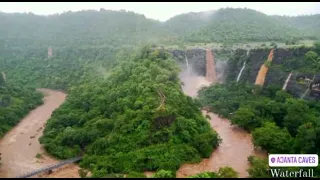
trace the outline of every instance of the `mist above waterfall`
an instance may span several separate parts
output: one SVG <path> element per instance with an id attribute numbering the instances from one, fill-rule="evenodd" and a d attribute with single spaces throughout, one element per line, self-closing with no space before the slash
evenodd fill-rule
<path id="1" fill-rule="evenodd" d="M 187 68 L 183 68 L 187 66 L 185 65 L 183 65 L 181 69 L 183 69 L 182 70 L 179 75 L 179 77 L 182 82 L 183 83 L 182 88 L 186 95 L 193 97 L 196 97 L 198 93 L 196 92 L 204 86 L 208 86 L 211 84 L 210 82 L 206 80 L 206 77 L 198 75 L 193 69 L 193 68 L 190 64 L 189 67 L 189 71 Z"/>
<path id="2" fill-rule="evenodd" d="M 192 63 L 188 62 L 188 58 L 185 54 L 185 61 L 181 66 L 182 71 L 179 73 L 180 79 L 184 84 L 182 87 L 183 91 L 188 95 L 192 97 L 196 97 L 197 95 L 197 91 L 203 86 L 208 86 L 212 84 L 210 83 L 223 83 L 225 78 L 225 70 L 227 66 L 228 61 L 224 60 L 218 60 L 214 61 L 214 57 L 212 53 L 212 56 L 210 50 L 210 55 L 208 49 L 207 54 L 211 57 L 207 58 L 206 56 L 207 65 L 206 66 L 206 71 L 211 71 L 210 73 L 206 72 L 207 76 L 198 75 L 202 73 L 197 73 L 194 68 Z M 212 82 L 208 81 L 208 76 L 209 74 L 209 79 L 210 79 L 214 80 Z"/>
<path id="3" fill-rule="evenodd" d="M 216 74 L 217 82 L 222 83 L 224 83 L 226 75 L 225 77 L 225 70 L 227 66 L 228 61 L 226 60 L 218 60 L 218 58 L 215 62 Z"/>
<path id="4" fill-rule="evenodd" d="M 200 13 L 199 14 L 200 19 L 203 21 L 207 21 L 211 20 L 212 21 L 214 13 L 218 12 L 215 10 L 210 10 L 208 11 L 204 11 Z"/>

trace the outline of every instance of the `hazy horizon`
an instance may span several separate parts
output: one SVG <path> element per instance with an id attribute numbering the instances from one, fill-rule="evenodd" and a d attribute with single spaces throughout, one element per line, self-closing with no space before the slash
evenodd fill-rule
<path id="1" fill-rule="evenodd" d="M 126 10 L 145 15 L 148 18 L 161 21 L 165 21 L 177 15 L 192 12 L 197 12 L 215 10 L 223 8 L 246 8 L 255 10 L 270 15 L 282 15 L 291 16 L 320 14 L 320 2 L 0 2 L 0 11 L 6 13 L 28 13 L 30 12 L 37 15 L 49 15 L 58 14 L 69 11 L 75 12 L 85 10 L 98 10 L 102 8 L 108 10 Z"/>

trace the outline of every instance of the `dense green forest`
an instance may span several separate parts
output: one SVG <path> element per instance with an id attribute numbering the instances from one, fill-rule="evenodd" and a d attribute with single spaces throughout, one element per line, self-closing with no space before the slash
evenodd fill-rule
<path id="1" fill-rule="evenodd" d="M 129 49 L 124 47 L 121 49 L 109 47 L 103 48 L 96 47 L 94 48 L 79 47 L 76 49 L 71 48 L 61 49 L 53 49 L 53 57 L 49 58 L 47 56 L 47 48 L 38 49 L 44 53 L 38 55 L 36 54 L 26 53 L 20 56 L 10 58 L 9 54 L 8 57 L 0 57 L 0 66 L 8 70 L 6 71 L 7 77 L 7 81 L 13 83 L 18 83 L 25 86 L 32 87 L 43 87 L 63 90 L 67 90 L 71 87 L 93 81 L 102 81 L 107 78 L 110 70 L 118 64 L 122 60 L 118 60 L 117 56 L 129 56 L 133 49 Z M 13 52 L 11 49 L 5 52 Z"/>
<path id="2" fill-rule="evenodd" d="M 319 35 L 319 15 L 296 17 L 269 16 L 253 10 L 228 8 L 214 11 L 181 14 L 165 22 L 160 22 L 132 12 L 110 10 L 70 12 L 47 16 L 40 16 L 29 13 L 0 13 L 0 68 L 6 72 L 6 81 L 0 76 L 0 137 L 15 125 L 32 109 L 41 103 L 41 94 L 34 91 L 37 87 L 65 90 L 69 95 L 64 104 L 51 115 L 40 141 L 49 153 L 61 159 L 70 158 L 84 152 L 84 158 L 80 164 L 82 168 L 90 170 L 93 177 L 123 177 L 124 173 L 131 177 L 141 177 L 143 171 L 157 171 L 153 177 L 175 177 L 176 170 L 184 163 L 199 162 L 201 158 L 207 158 L 220 142 L 220 138 L 211 128 L 206 119 L 201 115 L 199 102 L 183 94 L 178 76 L 179 69 L 170 55 L 162 49 L 147 46 L 140 51 L 136 50 L 148 44 L 206 43 L 215 42 L 290 41 L 306 39 L 316 39 Z M 236 84 L 232 83 L 201 89 L 200 98 L 202 105 L 210 105 L 213 111 L 223 116 L 230 118 L 232 122 L 251 132 L 254 138 L 254 144 L 270 152 L 285 153 L 292 152 L 319 153 L 319 124 L 316 120 L 320 115 L 320 104 L 294 99 L 287 93 L 275 88 L 260 89 L 247 84 Z M 250 176 L 255 177 L 268 176 L 264 173 L 265 161 L 254 158 L 248 158 L 253 167 L 249 171 Z M 217 172 L 206 172 L 190 177 L 236 177 L 237 173 L 226 166 Z M 305 56 L 318 67 L 318 51 Z M 53 56 L 49 58 L 47 54 L 48 46 L 53 48 Z M 272 142 L 269 138 L 278 140 Z"/>
<path id="3" fill-rule="evenodd" d="M 165 22 L 165 27 L 182 36 L 183 41 L 190 42 L 206 43 L 215 42 L 240 42 L 247 41 L 245 42 L 260 41 L 280 41 L 306 39 L 315 39 L 319 36 L 320 28 L 316 25 L 320 24 L 319 15 L 291 17 L 279 16 L 268 16 L 255 10 L 245 9 L 240 9 L 227 8 L 223 9 L 220 9 L 216 11 L 211 11 L 195 13 L 188 13 L 176 16 Z"/>
<path id="4" fill-rule="evenodd" d="M 146 43 L 159 43 L 170 44 L 180 42 L 228 42 L 251 41 L 282 41 L 294 39 L 316 39 L 319 35 L 319 15 L 291 17 L 279 16 L 269 16 L 254 10 L 246 9 L 240 9 L 226 8 L 214 11 L 210 11 L 195 13 L 187 13 L 175 16 L 164 22 L 148 19 L 143 15 L 132 12 L 124 11 L 114 11 L 101 9 L 100 11 L 91 10 L 75 12 L 69 12 L 47 16 L 40 16 L 29 13 L 0 13 L 0 49 L 14 48 L 18 52 L 21 48 L 36 49 L 50 46 L 59 47 L 75 47 L 84 45 L 88 47 L 95 46 L 107 46 L 116 47 L 122 45 L 134 45 Z"/>
<path id="5" fill-rule="evenodd" d="M 111 173 L 128 173 L 132 171 L 141 172 L 147 170 L 152 171 L 161 169 L 166 170 L 176 171 L 182 163 L 200 161 L 200 158 L 209 157 L 213 149 L 217 147 L 219 143 L 218 135 L 212 130 L 208 122 L 202 115 L 199 108 L 192 98 L 184 95 L 181 89 L 177 66 L 168 53 L 164 50 L 146 47 L 130 61 L 125 62 L 116 67 L 106 82 L 99 84 L 92 83 L 79 86 L 71 91 L 67 102 L 54 112 L 47 124 L 41 142 L 48 152 L 60 158 L 69 158 L 75 156 L 82 151 L 86 151 L 81 166 L 93 172 L 93 177 L 103 177 Z"/>
<path id="6" fill-rule="evenodd" d="M 7 84 L 3 76 L 1 74 L 0 79 L 0 137 L 2 137 L 24 117 L 31 110 L 42 103 L 42 97 L 41 93 L 35 92 L 35 89 L 27 89 L 15 84 Z"/>
<path id="7" fill-rule="evenodd" d="M 320 117 L 320 103 L 317 101 L 307 101 L 300 99 L 293 98 L 290 94 L 282 90 L 278 87 L 272 85 L 263 88 L 247 83 L 237 83 L 233 82 L 226 84 L 219 84 L 212 86 L 202 88 L 199 93 L 200 102 L 205 106 L 209 106 L 212 111 L 231 120 L 232 124 L 236 125 L 246 130 L 252 134 L 254 145 L 263 149 L 272 154 L 320 154 L 320 123 L 318 120 Z M 272 175 L 267 173 L 268 165 L 268 161 L 254 157 L 248 159 L 252 166 L 248 171 L 251 177 L 269 177 Z M 315 64 L 314 68 L 317 68 L 316 64 L 319 64 L 320 60 L 317 56 L 317 53 L 313 51 L 306 52 L 306 61 L 310 61 L 310 63 Z M 320 176 L 320 169 L 318 166 L 315 170 L 315 176 Z M 316 51 L 320 50 L 316 47 Z"/>
<path id="8" fill-rule="evenodd" d="M 114 11 L 101 9 L 100 11 L 91 10 L 75 12 L 68 12 L 58 15 L 40 16 L 29 13 L 15 13 L 11 14 L 7 13 L 0 13 L 0 42 L 4 48 L 11 47 L 20 47 L 32 46 L 40 48 L 44 46 L 74 47 L 74 43 L 78 45 L 92 46 L 95 45 L 103 45 L 107 44 L 115 47 L 124 43 L 127 45 L 138 44 L 142 42 L 156 42 L 157 38 L 161 37 L 164 38 L 170 34 L 170 33 L 159 28 L 160 25 L 158 21 L 148 19 L 143 15 L 125 11 Z"/>
<path id="9" fill-rule="evenodd" d="M 304 33 L 309 34 L 313 36 L 319 36 L 320 20 L 320 15 L 318 14 L 316 15 L 307 15 L 294 17 L 282 16 L 272 16 L 280 22 L 284 24 L 286 24 L 292 27 L 294 27 L 300 30 L 306 32 Z"/>
<path id="10" fill-rule="evenodd" d="M 291 41 L 295 39 L 306 39 L 311 38 L 303 35 L 314 36 L 310 31 L 319 32 L 317 24 L 319 22 L 318 15 L 298 17 L 269 16 L 250 9 L 235 9 L 227 8 L 214 11 L 195 13 L 189 13 L 178 15 L 165 22 L 161 22 L 149 19 L 142 15 L 131 12 L 104 10 L 96 11 L 92 10 L 75 12 L 69 12 L 47 16 L 40 16 L 29 13 L 0 13 L 0 67 L 6 70 L 9 82 L 35 87 L 45 87 L 66 90 L 72 86 L 95 80 L 105 79 L 111 69 L 117 65 L 119 55 L 130 54 L 132 50 L 150 43 L 165 44 L 195 42 L 207 42 L 260 41 L 276 40 Z M 53 47 L 53 58 L 47 58 L 47 47 Z"/>
<path id="11" fill-rule="evenodd" d="M 210 106 L 214 112 L 230 119 L 232 123 L 247 130 L 252 133 L 253 141 L 254 145 L 263 149 L 272 154 L 320 154 L 320 124 L 318 120 L 320 116 L 320 102 L 306 101 L 294 98 L 289 94 L 279 89 L 271 87 L 263 89 L 247 84 L 240 84 L 230 83 L 232 84 L 217 85 L 202 89 L 200 92 L 200 98 L 203 105 Z M 254 159 L 251 163 L 261 166 L 262 160 Z M 320 170 L 318 167 L 315 172 L 318 177 L 320 174 Z M 267 173 L 267 164 L 264 170 Z"/>

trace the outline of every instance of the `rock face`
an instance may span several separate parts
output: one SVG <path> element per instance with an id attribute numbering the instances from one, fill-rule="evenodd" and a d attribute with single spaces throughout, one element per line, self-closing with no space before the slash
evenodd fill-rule
<path id="1" fill-rule="evenodd" d="M 184 51 L 180 50 L 174 50 L 170 51 L 173 55 L 178 61 L 180 63 L 184 65 L 185 65 L 185 57 L 187 57 L 189 64 L 189 66 L 193 71 L 196 75 L 202 76 L 206 76 L 206 50 L 204 49 L 191 49 L 193 50 L 188 50 Z"/>
<path id="2" fill-rule="evenodd" d="M 310 84 L 310 96 L 318 100 L 320 100 L 320 74 L 316 74 L 315 77 L 314 81 Z"/>
<path id="3" fill-rule="evenodd" d="M 304 58 L 305 53 L 312 49 L 303 47 L 302 48 L 290 49 L 274 49 L 272 64 L 268 70 L 265 79 L 264 86 L 276 86 L 282 89 L 292 69 L 298 69 L 306 65 Z M 240 49 L 236 51 L 235 56 L 230 58 L 228 62 L 228 69 L 226 70 L 227 76 L 227 82 L 235 81 L 237 74 L 241 69 L 241 63 L 247 60 L 247 64 L 244 70 L 240 81 L 244 82 L 255 83 L 255 79 L 261 67 L 267 59 L 270 49 L 257 49 L 251 50 L 249 57 L 245 57 L 245 50 L 240 50 Z M 297 71 L 293 71 L 291 76 L 286 87 L 286 91 L 287 91 L 296 97 L 301 97 L 306 91 L 310 86 L 311 81 L 315 84 L 317 84 L 317 79 L 320 83 L 320 77 L 316 73 L 314 80 L 312 81 L 314 74 L 310 73 L 304 73 Z M 305 99 L 320 99 L 320 95 L 317 90 L 315 85 L 314 90 L 310 89 L 310 93 L 305 96 Z"/>
<path id="4" fill-rule="evenodd" d="M 300 48 L 288 49 L 278 48 L 274 49 L 272 63 L 268 70 L 265 77 L 263 87 L 272 86 L 276 86 L 282 89 L 290 73 L 293 72 L 287 84 L 286 89 L 291 94 L 296 97 L 301 97 L 309 87 L 309 90 L 304 98 L 305 99 L 315 99 L 320 100 L 320 72 L 315 74 L 302 72 L 297 69 L 308 65 L 303 56 L 312 48 L 304 47 L 298 47 Z M 226 68 L 222 71 L 221 71 L 220 67 L 215 66 L 216 74 L 223 72 L 225 77 L 224 84 L 232 81 L 236 81 L 237 77 L 243 66 L 244 62 L 246 62 L 246 66 L 243 70 L 239 83 L 243 83 L 247 82 L 255 85 L 256 78 L 262 65 L 263 65 L 268 58 L 271 49 L 264 48 L 266 49 L 251 49 L 249 55 L 247 49 L 238 49 L 232 52 L 232 55 L 228 54 L 227 59 L 228 60 Z M 186 51 L 176 50 L 170 51 L 180 64 L 185 65 L 185 55 L 187 56 L 189 64 L 192 68 L 194 73 L 200 76 L 206 76 L 206 49 L 192 49 Z M 218 54 L 216 50 L 211 51 L 215 57 Z"/>

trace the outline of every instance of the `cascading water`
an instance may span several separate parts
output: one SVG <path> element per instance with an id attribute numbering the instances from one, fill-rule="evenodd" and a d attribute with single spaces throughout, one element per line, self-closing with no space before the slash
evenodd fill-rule
<path id="1" fill-rule="evenodd" d="M 306 90 L 300 98 L 300 99 L 304 99 L 304 98 L 309 91 L 309 88 L 306 89 Z"/>
<path id="2" fill-rule="evenodd" d="M 216 76 L 215 65 L 214 58 L 213 54 L 210 49 L 207 49 L 206 52 L 206 77 L 207 81 L 209 81 L 211 83 L 216 82 Z"/>
<path id="3" fill-rule="evenodd" d="M 52 56 L 52 48 L 50 46 L 48 49 L 48 58 L 51 58 Z"/>
<path id="4" fill-rule="evenodd" d="M 264 64 L 263 64 L 260 69 L 258 74 L 256 78 L 255 84 L 258 85 L 259 85 L 263 86 L 265 81 L 266 76 L 268 71 L 268 67 Z M 271 63 L 273 59 L 273 57 L 274 49 L 272 49 L 269 54 L 268 57 L 267 62 L 270 62 Z"/>
<path id="5" fill-rule="evenodd" d="M 185 54 L 185 60 L 187 68 L 187 73 L 190 74 L 189 66 L 188 59 L 186 53 Z"/>
<path id="6" fill-rule="evenodd" d="M 246 65 L 246 61 L 245 61 L 239 73 L 237 79 L 237 83 L 239 81 L 242 73 Z"/>
<path id="7" fill-rule="evenodd" d="M 310 90 L 310 86 L 313 81 L 314 81 L 315 75 L 314 75 L 312 80 L 308 86 L 308 87 L 301 97 L 300 98 L 300 99 L 304 99 L 304 98 Z"/>
<path id="8" fill-rule="evenodd" d="M 6 76 L 5 72 L 2 72 L 2 76 L 4 81 L 6 82 Z"/>
<path id="9" fill-rule="evenodd" d="M 247 157 L 252 155 L 260 157 L 266 157 L 266 154 L 264 152 L 256 151 L 252 142 L 251 135 L 242 130 L 233 126 L 227 119 L 224 119 L 212 113 L 207 113 L 204 109 L 203 114 L 206 117 L 210 117 L 210 122 L 211 126 L 219 135 L 222 140 L 222 142 L 216 150 L 212 152 L 211 156 L 207 159 L 203 159 L 200 163 L 192 164 L 183 164 L 177 172 L 176 177 L 179 178 L 184 178 L 188 176 L 203 172 L 208 172 L 218 171 L 218 169 L 222 167 L 229 166 L 239 173 L 239 177 L 247 177 L 248 175 L 247 169 L 250 167 L 248 162 Z M 215 64 L 211 50 L 207 49 L 206 54 L 207 70 L 206 77 L 201 76 L 191 73 L 193 75 L 187 75 L 185 69 L 180 75 L 181 80 L 185 85 L 183 88 L 184 93 L 189 96 L 194 97 L 198 96 L 197 92 L 201 86 L 210 86 L 211 82 L 216 82 L 219 71 L 216 73 L 215 68 L 220 69 L 219 63 Z M 192 71 L 192 67 L 190 70 Z"/>
<path id="10" fill-rule="evenodd" d="M 290 80 L 290 79 L 292 75 L 292 71 L 288 76 L 282 89 L 282 90 L 286 90 L 287 85 Z"/>
<path id="11" fill-rule="evenodd" d="M 237 83 L 239 81 L 243 71 L 244 70 L 246 65 L 246 61 L 245 61 L 237 77 Z M 246 57 L 248 57 L 250 50 L 247 50 Z"/>

